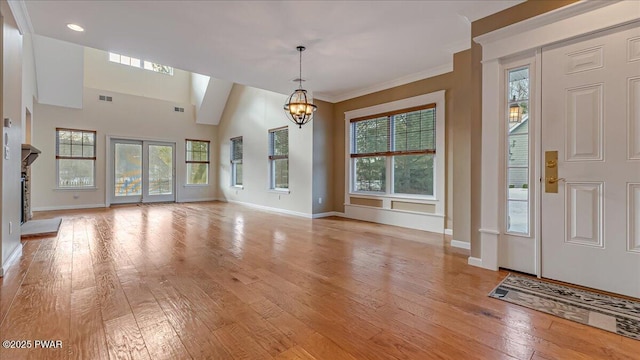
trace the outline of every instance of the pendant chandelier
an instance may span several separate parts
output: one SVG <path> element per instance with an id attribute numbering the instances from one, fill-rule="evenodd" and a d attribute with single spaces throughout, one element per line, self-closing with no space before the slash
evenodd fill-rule
<path id="1" fill-rule="evenodd" d="M 300 57 L 299 78 L 293 81 L 299 81 L 299 88 L 294 91 L 289 97 L 284 105 L 284 109 L 286 112 L 288 119 L 300 127 L 312 120 L 313 114 L 317 109 L 317 106 L 313 104 L 311 97 L 307 93 L 307 92 L 302 86 L 302 53 L 306 48 L 303 46 L 297 46 L 297 50 L 299 51 Z"/>

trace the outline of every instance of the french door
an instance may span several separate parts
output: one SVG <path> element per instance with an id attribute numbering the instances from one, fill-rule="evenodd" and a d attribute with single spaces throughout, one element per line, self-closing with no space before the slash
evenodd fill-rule
<path id="1" fill-rule="evenodd" d="M 542 276 L 558 280 L 640 298 L 640 28 L 637 24 L 544 48 L 542 52 L 542 143 L 543 158 L 542 223 Z"/>
<path id="2" fill-rule="evenodd" d="M 151 141 L 116 139 L 111 139 L 110 150 L 113 159 L 110 171 L 111 182 L 110 199 L 111 204 L 126 203 L 170 202 L 175 201 L 175 144 L 171 143 Z"/>

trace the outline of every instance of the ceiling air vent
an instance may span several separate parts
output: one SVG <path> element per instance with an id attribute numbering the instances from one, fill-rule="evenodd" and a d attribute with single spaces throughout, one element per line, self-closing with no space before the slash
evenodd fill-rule
<path id="1" fill-rule="evenodd" d="M 182 113 L 184 112 L 184 108 L 182 107 L 174 107 L 174 111 L 176 112 L 180 112 Z"/>
<path id="2" fill-rule="evenodd" d="M 112 97 L 110 96 L 103 95 L 99 95 L 99 100 L 102 101 L 112 102 Z"/>

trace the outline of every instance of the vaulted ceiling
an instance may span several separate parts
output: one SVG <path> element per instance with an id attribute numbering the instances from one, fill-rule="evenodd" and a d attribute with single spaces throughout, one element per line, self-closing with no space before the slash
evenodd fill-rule
<path id="1" fill-rule="evenodd" d="M 298 62 L 297 45 L 304 45 L 308 48 L 303 55 L 303 76 L 307 81 L 304 86 L 319 98 L 336 101 L 451 71 L 453 54 L 470 46 L 470 22 L 517 4 L 522 1 L 78 1 L 28 1 L 24 2 L 34 33 L 87 46 L 137 57 L 226 80 L 282 93 L 290 93 L 297 86 L 291 81 L 298 76 Z M 82 33 L 70 31 L 66 26 L 70 22 L 86 28 Z"/>

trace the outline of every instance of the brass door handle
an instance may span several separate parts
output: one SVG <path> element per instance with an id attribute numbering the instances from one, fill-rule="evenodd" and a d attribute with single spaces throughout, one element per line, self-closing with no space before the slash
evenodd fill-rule
<path id="1" fill-rule="evenodd" d="M 557 183 L 561 181 L 566 181 L 566 179 L 565 178 L 547 177 L 546 179 L 547 183 L 552 184 L 553 184 Z"/>

